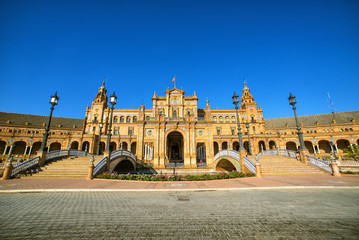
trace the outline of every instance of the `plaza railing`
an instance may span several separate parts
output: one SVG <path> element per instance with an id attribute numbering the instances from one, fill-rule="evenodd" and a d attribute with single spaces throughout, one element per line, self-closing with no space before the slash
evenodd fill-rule
<path id="1" fill-rule="evenodd" d="M 46 158 L 45 162 L 48 162 L 55 159 L 68 156 L 93 156 L 93 155 L 85 151 L 73 149 L 69 149 L 67 150 L 57 150 L 49 152 L 46 154 Z"/>
<path id="2" fill-rule="evenodd" d="M 272 149 L 268 150 L 265 150 L 259 153 L 261 155 L 279 155 L 288 156 L 294 158 L 296 158 L 296 151 L 285 149 Z"/>
<path id="3" fill-rule="evenodd" d="M 333 172 L 330 162 L 316 158 L 316 157 L 309 155 L 305 155 L 307 156 L 307 160 L 310 164 L 322 169 L 332 174 Z"/>
<path id="4" fill-rule="evenodd" d="M 247 168 L 248 169 L 253 173 L 256 174 L 256 168 L 255 163 L 248 158 L 249 157 L 243 156 L 244 160 L 244 164 Z"/>
<path id="5" fill-rule="evenodd" d="M 35 157 L 30 159 L 17 165 L 13 167 L 11 174 L 11 178 L 15 177 L 17 174 L 22 173 L 30 169 L 38 167 L 40 158 L 41 157 L 37 156 Z"/>
<path id="6" fill-rule="evenodd" d="M 99 161 L 95 164 L 93 173 L 93 177 L 95 177 L 100 173 L 101 173 L 104 168 L 105 167 L 106 167 L 107 156 L 104 157 Z"/>

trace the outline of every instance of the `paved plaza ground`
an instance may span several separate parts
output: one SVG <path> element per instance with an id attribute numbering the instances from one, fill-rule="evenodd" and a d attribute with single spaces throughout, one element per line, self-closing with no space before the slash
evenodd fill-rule
<path id="1" fill-rule="evenodd" d="M 232 191 L 152 192 L 56 192 L 0 194 L 0 239 L 359 239 L 359 210 L 358 205 L 359 193 L 358 189 L 330 188 L 332 189 L 309 189 L 255 190 Z"/>

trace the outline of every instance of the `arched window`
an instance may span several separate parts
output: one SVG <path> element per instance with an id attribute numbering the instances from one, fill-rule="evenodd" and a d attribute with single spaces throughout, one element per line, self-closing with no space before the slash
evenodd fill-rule
<path id="1" fill-rule="evenodd" d="M 177 111 L 175 110 L 173 110 L 173 117 L 177 117 Z"/>
<path id="2" fill-rule="evenodd" d="M 122 115 L 120 118 L 120 123 L 124 123 L 124 117 Z"/>
<path id="3" fill-rule="evenodd" d="M 117 123 L 118 121 L 118 117 L 116 115 L 113 120 L 114 123 Z"/>
<path id="4" fill-rule="evenodd" d="M 232 123 L 236 122 L 235 121 L 235 117 L 233 115 L 231 118 Z"/>
<path id="5" fill-rule="evenodd" d="M 129 123 L 131 122 L 131 117 L 129 115 L 126 119 L 126 122 Z"/>
<path id="6" fill-rule="evenodd" d="M 227 115 L 225 118 L 226 123 L 229 123 L 229 117 Z"/>
<path id="7" fill-rule="evenodd" d="M 223 117 L 221 115 L 219 118 L 219 122 L 223 122 Z"/>
<path id="8" fill-rule="evenodd" d="M 135 117 L 137 116 L 133 117 L 133 122 L 137 122 L 137 117 Z"/>
<path id="9" fill-rule="evenodd" d="M 215 122 L 217 122 L 217 117 L 215 115 L 213 118 L 214 123 Z"/>

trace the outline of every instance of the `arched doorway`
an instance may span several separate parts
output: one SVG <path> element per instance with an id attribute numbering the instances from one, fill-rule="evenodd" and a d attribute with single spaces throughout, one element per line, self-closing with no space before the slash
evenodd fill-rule
<path id="1" fill-rule="evenodd" d="M 126 159 L 121 161 L 116 165 L 116 166 L 113 171 L 119 173 L 123 174 L 125 173 L 129 173 L 135 171 L 134 167 L 131 161 Z"/>
<path id="2" fill-rule="evenodd" d="M 239 149 L 239 143 L 235 141 L 233 144 L 233 150 L 238 151 Z"/>
<path id="3" fill-rule="evenodd" d="M 6 144 L 6 142 L 4 141 L 0 141 L 0 154 L 3 154 L 5 150 Z"/>
<path id="4" fill-rule="evenodd" d="M 343 154 L 344 153 L 344 149 L 348 148 L 349 145 L 350 147 L 350 143 L 349 141 L 344 139 L 341 139 L 337 141 L 337 146 L 339 153 Z"/>
<path id="5" fill-rule="evenodd" d="M 128 150 L 128 146 L 127 142 L 121 142 L 120 148 L 123 150 Z"/>
<path id="6" fill-rule="evenodd" d="M 115 151 L 117 147 L 117 144 L 115 142 L 111 142 L 110 145 L 110 151 Z"/>
<path id="7" fill-rule="evenodd" d="M 248 155 L 249 153 L 249 145 L 248 141 L 244 141 L 243 143 L 243 147 L 244 147 Z"/>
<path id="8" fill-rule="evenodd" d="M 182 163 L 184 158 L 184 154 L 183 149 L 184 149 L 183 144 L 183 137 L 181 133 L 177 131 L 174 131 L 167 135 L 167 154 L 169 161 L 169 163 L 175 163 L 177 162 Z"/>
<path id="9" fill-rule="evenodd" d="M 25 153 L 26 143 L 23 141 L 19 141 L 14 143 L 14 147 L 12 153 L 14 155 L 24 155 Z"/>
<path id="10" fill-rule="evenodd" d="M 131 145 L 131 153 L 135 155 L 136 155 L 137 145 L 136 141 L 135 143 L 134 141 Z"/>
<path id="11" fill-rule="evenodd" d="M 329 141 L 325 140 L 320 140 L 318 143 L 320 151 L 325 153 L 331 153 L 331 149 Z"/>
<path id="12" fill-rule="evenodd" d="M 286 145 L 286 149 L 289 150 L 297 151 L 297 147 L 295 142 L 289 141 L 291 142 L 287 142 Z"/>
<path id="13" fill-rule="evenodd" d="M 228 148 L 228 143 L 227 142 L 223 142 L 222 145 L 222 150 L 224 150 Z"/>
<path id="14" fill-rule="evenodd" d="M 265 142 L 263 141 L 259 141 L 258 143 L 258 147 L 260 152 L 263 150 L 266 150 Z"/>
<path id="15" fill-rule="evenodd" d="M 275 141 L 269 141 L 269 149 L 275 149 L 276 148 L 276 144 Z"/>
<path id="16" fill-rule="evenodd" d="M 57 142 L 52 143 L 50 144 L 50 148 L 49 151 L 61 150 L 61 144 Z"/>
<path id="17" fill-rule="evenodd" d="M 82 148 L 81 147 L 82 151 L 87 151 L 88 152 L 90 148 L 90 145 L 88 141 L 85 141 L 84 143 L 83 141 Z"/>
<path id="18" fill-rule="evenodd" d="M 105 150 L 105 146 L 106 146 L 104 142 L 101 142 L 100 145 L 100 154 L 102 154 Z"/>
<path id="19" fill-rule="evenodd" d="M 308 149 L 309 153 L 314 154 L 313 146 L 312 142 L 308 141 L 304 141 L 305 147 Z"/>
<path id="20" fill-rule="evenodd" d="M 213 142 L 214 155 L 216 155 L 219 151 L 219 147 L 217 142 Z"/>
<path id="21" fill-rule="evenodd" d="M 226 159 L 221 159 L 216 166 L 216 171 L 226 171 L 230 172 L 236 170 L 235 166 L 228 160 Z"/>
<path id="22" fill-rule="evenodd" d="M 71 145 L 70 149 L 73 149 L 78 150 L 79 143 L 76 141 L 75 141 L 71 143 Z"/>
<path id="23" fill-rule="evenodd" d="M 35 142 L 32 146 L 31 154 L 36 154 L 37 152 L 38 150 L 39 152 L 42 143 L 40 142 Z"/>

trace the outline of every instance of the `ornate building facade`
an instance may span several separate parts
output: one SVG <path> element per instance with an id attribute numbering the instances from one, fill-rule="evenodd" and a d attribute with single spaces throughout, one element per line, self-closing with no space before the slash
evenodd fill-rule
<path id="1" fill-rule="evenodd" d="M 196 94 L 186 95 L 183 89 L 166 89 L 165 95 L 160 96 L 155 93 L 152 98 L 152 108 L 147 109 L 142 105 L 137 109 L 114 109 L 112 123 L 112 134 L 110 146 L 111 150 L 123 149 L 131 151 L 138 158 L 151 165 L 155 168 L 163 168 L 174 165 L 189 168 L 213 168 L 213 157 L 219 150 L 230 149 L 238 150 L 239 146 L 236 113 L 235 109 L 212 109 L 208 100 L 204 109 L 198 108 L 198 98 Z M 85 108 L 85 119 L 77 119 L 54 117 L 50 127 L 50 135 L 48 139 L 48 151 L 63 149 L 75 149 L 84 150 L 94 154 L 102 153 L 105 149 L 109 124 L 110 109 L 108 105 L 107 91 L 103 82 L 90 107 Z M 245 150 L 249 150 L 249 141 L 254 154 L 264 150 L 276 148 L 296 150 L 299 144 L 294 117 L 264 119 L 262 108 L 255 101 L 248 87 L 244 83 L 239 111 L 240 121 Z M 304 136 L 305 144 L 311 154 L 319 157 L 328 156 L 334 152 L 339 156 L 343 156 L 343 149 L 353 144 L 359 144 L 359 111 L 346 112 L 298 117 Z M 25 160 L 35 156 L 40 147 L 48 117 L 24 114 L 7 113 L 1 112 L 0 117 L 0 158 L 5 161 L 10 155 L 19 160 Z"/>

